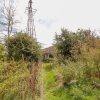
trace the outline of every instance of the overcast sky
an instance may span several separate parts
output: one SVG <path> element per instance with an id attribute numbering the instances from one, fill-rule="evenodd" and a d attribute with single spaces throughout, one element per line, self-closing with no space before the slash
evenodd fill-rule
<path id="1" fill-rule="evenodd" d="M 79 28 L 87 28 L 99 30 L 100 28 L 100 0 L 33 0 L 34 3 L 33 6 L 36 10 L 37 8 L 37 12 L 34 17 L 35 21 L 36 30 L 37 36 L 38 41 L 44 44 L 45 47 L 51 45 L 53 41 L 55 33 L 55 32 L 59 33 L 61 28 L 64 27 L 70 30 L 74 31 L 78 29 Z M 27 20 L 26 21 L 27 15 L 26 17 L 27 13 L 25 13 L 25 10 L 28 4 L 28 0 L 16 0 L 17 15 L 16 18 L 23 22 L 17 25 L 18 29 L 25 29 Z"/>

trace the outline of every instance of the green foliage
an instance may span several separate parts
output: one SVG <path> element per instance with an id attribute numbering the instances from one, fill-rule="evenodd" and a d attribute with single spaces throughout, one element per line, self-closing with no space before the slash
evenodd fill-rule
<path id="1" fill-rule="evenodd" d="M 97 48 L 96 49 L 100 47 L 99 45 L 100 41 L 100 39 L 94 35 L 94 33 L 90 30 L 86 30 L 80 29 L 76 32 L 72 32 L 67 30 L 68 29 L 61 29 L 61 33 L 60 35 L 56 35 L 54 43 L 55 51 L 55 56 L 60 64 L 62 63 L 66 64 L 66 62 L 69 58 L 72 61 L 76 61 L 81 58 L 82 58 L 84 51 L 88 53 L 89 52 L 91 52 L 91 49 Z"/>
<path id="2" fill-rule="evenodd" d="M 4 60 L 5 56 L 6 56 L 6 52 L 4 44 L 0 44 L 0 60 Z"/>
<path id="3" fill-rule="evenodd" d="M 55 41 L 55 47 L 57 60 L 56 61 L 54 57 L 55 62 L 49 63 L 43 63 L 39 75 L 39 83 L 36 88 L 39 87 L 39 89 L 42 88 L 41 92 L 40 94 L 40 90 L 36 90 L 38 96 L 43 93 L 44 98 L 47 100 L 99 100 L 100 98 L 100 89 L 99 91 L 100 85 L 100 47 L 99 49 L 100 42 L 100 38 L 95 37 L 90 30 L 79 30 L 75 33 L 69 31 L 65 29 L 62 29 L 62 33 L 61 35 L 57 35 Z M 30 88 L 30 84 L 29 81 L 31 76 L 30 71 L 30 61 L 35 61 L 39 60 L 41 55 L 40 52 L 40 46 L 35 39 L 30 37 L 26 34 L 19 33 L 9 38 L 6 42 L 7 49 L 8 51 L 8 55 L 11 59 L 10 62 L 4 61 L 1 60 L 4 57 L 5 53 L 5 49 L 4 45 L 0 44 L 0 95 L 0 100 L 33 100 L 33 93 Z M 57 63 L 58 60 L 60 64 Z M 14 59 L 13 61 L 11 60 Z"/>
<path id="4" fill-rule="evenodd" d="M 82 72 L 84 68 L 81 67 L 84 67 L 84 63 L 80 62 L 77 63 L 77 64 L 73 62 L 71 62 L 69 61 L 68 65 L 66 67 L 64 66 L 53 68 L 49 70 L 45 70 L 44 73 L 44 77 L 45 81 L 44 85 L 45 89 L 45 92 L 44 92 L 46 100 L 99 100 L 100 98 L 100 94 L 99 96 L 100 92 L 99 89 L 93 88 L 91 84 L 85 82 L 84 80 L 82 81 L 84 75 L 82 75 L 84 74 L 80 72 Z M 66 87 L 59 87 L 59 85 L 57 84 L 59 84 L 57 80 L 59 79 L 56 76 L 58 75 L 59 77 L 59 74 L 65 75 L 63 79 L 65 80 L 63 81 L 67 81 L 67 83 L 68 83 L 72 82 L 67 80 L 66 79 L 74 80 L 72 79 L 76 79 L 78 80 L 78 84 L 70 84 Z M 43 64 L 43 68 L 46 68 L 46 65 L 48 68 L 48 64 Z M 71 69 L 70 67 L 71 65 Z M 72 68 L 72 72 L 71 70 Z M 61 82 L 60 80 L 59 82 Z M 77 68 L 74 68 L 75 67 Z M 71 73 L 73 74 L 70 74 Z"/>
<path id="5" fill-rule="evenodd" d="M 59 60 L 62 60 L 59 62 L 65 61 L 63 60 L 70 58 L 68 57 L 72 57 L 72 55 L 71 51 L 73 47 L 74 42 L 73 38 L 74 40 L 74 33 L 67 31 L 69 30 L 64 29 L 60 30 L 62 31 L 61 35 L 56 35 L 55 41 L 56 55 Z"/>
<path id="6" fill-rule="evenodd" d="M 62 82 L 68 84 L 72 81 L 74 80 L 75 82 L 75 80 L 78 81 L 80 79 L 81 80 L 83 76 L 83 69 L 82 71 L 83 67 L 83 64 L 80 62 L 76 63 L 72 62 L 69 61 L 66 66 L 60 66 L 56 68 L 57 76 L 58 76 L 58 80 L 59 82 L 59 78 L 62 77 Z"/>
<path id="7" fill-rule="evenodd" d="M 34 60 L 36 61 L 40 59 L 40 54 L 41 56 L 40 51 L 40 46 L 36 40 L 37 39 L 35 39 L 31 37 L 26 34 L 22 33 L 17 33 L 17 34 L 12 37 L 11 37 L 6 41 L 6 45 L 8 49 L 8 57 L 11 59 L 13 59 L 17 61 L 22 59 L 25 60 L 31 61 Z"/>
<path id="8" fill-rule="evenodd" d="M 45 70 L 49 71 L 53 69 L 54 68 L 53 63 L 43 63 L 42 65 Z"/>
<path id="9" fill-rule="evenodd" d="M 21 100 L 21 96 L 22 97 L 26 95 L 28 96 L 28 92 L 30 91 L 29 84 L 29 80 L 30 74 L 27 68 L 28 64 L 28 63 L 24 61 L 23 63 L 23 61 L 17 62 L 11 61 L 10 63 L 4 62 L 6 63 L 2 62 L 1 61 L 0 68 L 0 100 Z M 31 93 L 30 94 L 31 96 Z"/>
<path id="10" fill-rule="evenodd" d="M 48 59 L 43 59 L 43 62 L 46 63 L 51 63 L 55 60 L 52 58 L 46 58 Z"/>

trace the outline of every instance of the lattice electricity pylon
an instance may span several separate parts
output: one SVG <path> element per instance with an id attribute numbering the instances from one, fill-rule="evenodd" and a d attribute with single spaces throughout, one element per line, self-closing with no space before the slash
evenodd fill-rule
<path id="1" fill-rule="evenodd" d="M 26 31 L 28 31 L 26 33 L 30 36 L 36 38 L 36 34 L 34 22 L 34 14 L 35 14 L 37 10 L 32 8 L 32 2 L 33 4 L 32 0 L 29 0 L 27 9 L 28 13 L 27 27 Z"/>

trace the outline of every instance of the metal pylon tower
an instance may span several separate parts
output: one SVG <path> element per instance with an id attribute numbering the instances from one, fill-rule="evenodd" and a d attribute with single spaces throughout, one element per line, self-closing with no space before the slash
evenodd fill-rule
<path id="1" fill-rule="evenodd" d="M 36 9 L 33 9 L 32 6 L 32 2 L 33 4 L 32 0 L 29 0 L 27 9 L 28 11 L 28 16 L 27 25 L 27 29 L 26 30 L 28 35 L 32 37 L 36 38 L 36 35 L 34 21 L 34 14 L 36 13 Z"/>

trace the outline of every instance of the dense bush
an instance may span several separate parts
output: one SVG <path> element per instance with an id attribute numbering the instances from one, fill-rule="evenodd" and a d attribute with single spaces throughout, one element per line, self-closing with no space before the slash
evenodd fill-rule
<path id="1" fill-rule="evenodd" d="M 64 86 L 64 82 L 65 83 L 69 84 L 71 81 L 75 80 L 79 82 L 80 84 L 80 82 L 92 84 L 97 83 L 95 84 L 100 84 L 100 50 L 96 48 L 95 49 L 91 49 L 91 52 L 86 52 L 88 51 L 83 50 L 84 52 L 82 54 L 80 59 L 75 62 L 68 60 L 67 61 L 66 65 L 62 64 L 63 65 L 58 65 L 58 68 L 57 66 L 55 67 L 57 72 L 58 79 L 58 83 L 60 79 L 60 85 L 62 81 L 62 86 Z"/>
<path id="2" fill-rule="evenodd" d="M 4 44 L 0 44 L 0 60 L 4 60 L 4 59 L 6 56 L 6 50 Z"/>
<path id="3" fill-rule="evenodd" d="M 26 34 L 22 33 L 17 33 L 17 34 L 11 37 L 6 41 L 6 45 L 8 50 L 8 55 L 9 59 L 13 59 L 17 61 L 22 59 L 30 61 L 32 60 L 36 60 L 35 61 L 40 59 L 40 54 L 41 56 L 40 51 L 40 46 L 38 42 L 36 41 L 37 40 L 31 37 Z"/>
<path id="4" fill-rule="evenodd" d="M 55 40 L 54 47 L 55 45 L 55 49 L 56 53 L 55 51 L 56 56 L 60 63 L 61 62 L 62 62 L 71 57 L 72 57 L 73 53 L 72 55 L 72 51 L 74 42 L 74 36 L 75 38 L 74 33 L 67 31 L 69 30 L 63 29 L 60 31 L 62 32 L 61 35 L 56 35 Z"/>
<path id="5" fill-rule="evenodd" d="M 84 54 L 84 52 L 88 53 L 92 51 L 91 50 L 100 48 L 99 44 L 100 42 L 100 38 L 99 38 L 96 36 L 95 35 L 91 30 L 87 30 L 79 29 L 78 31 L 74 32 L 68 31 L 67 29 L 63 29 L 62 28 L 61 33 L 60 35 L 56 35 L 54 43 L 55 51 L 55 56 L 57 59 L 59 63 L 66 63 L 66 62 L 69 58 L 72 61 L 76 61 L 81 58 L 82 58 L 82 57 Z"/>

